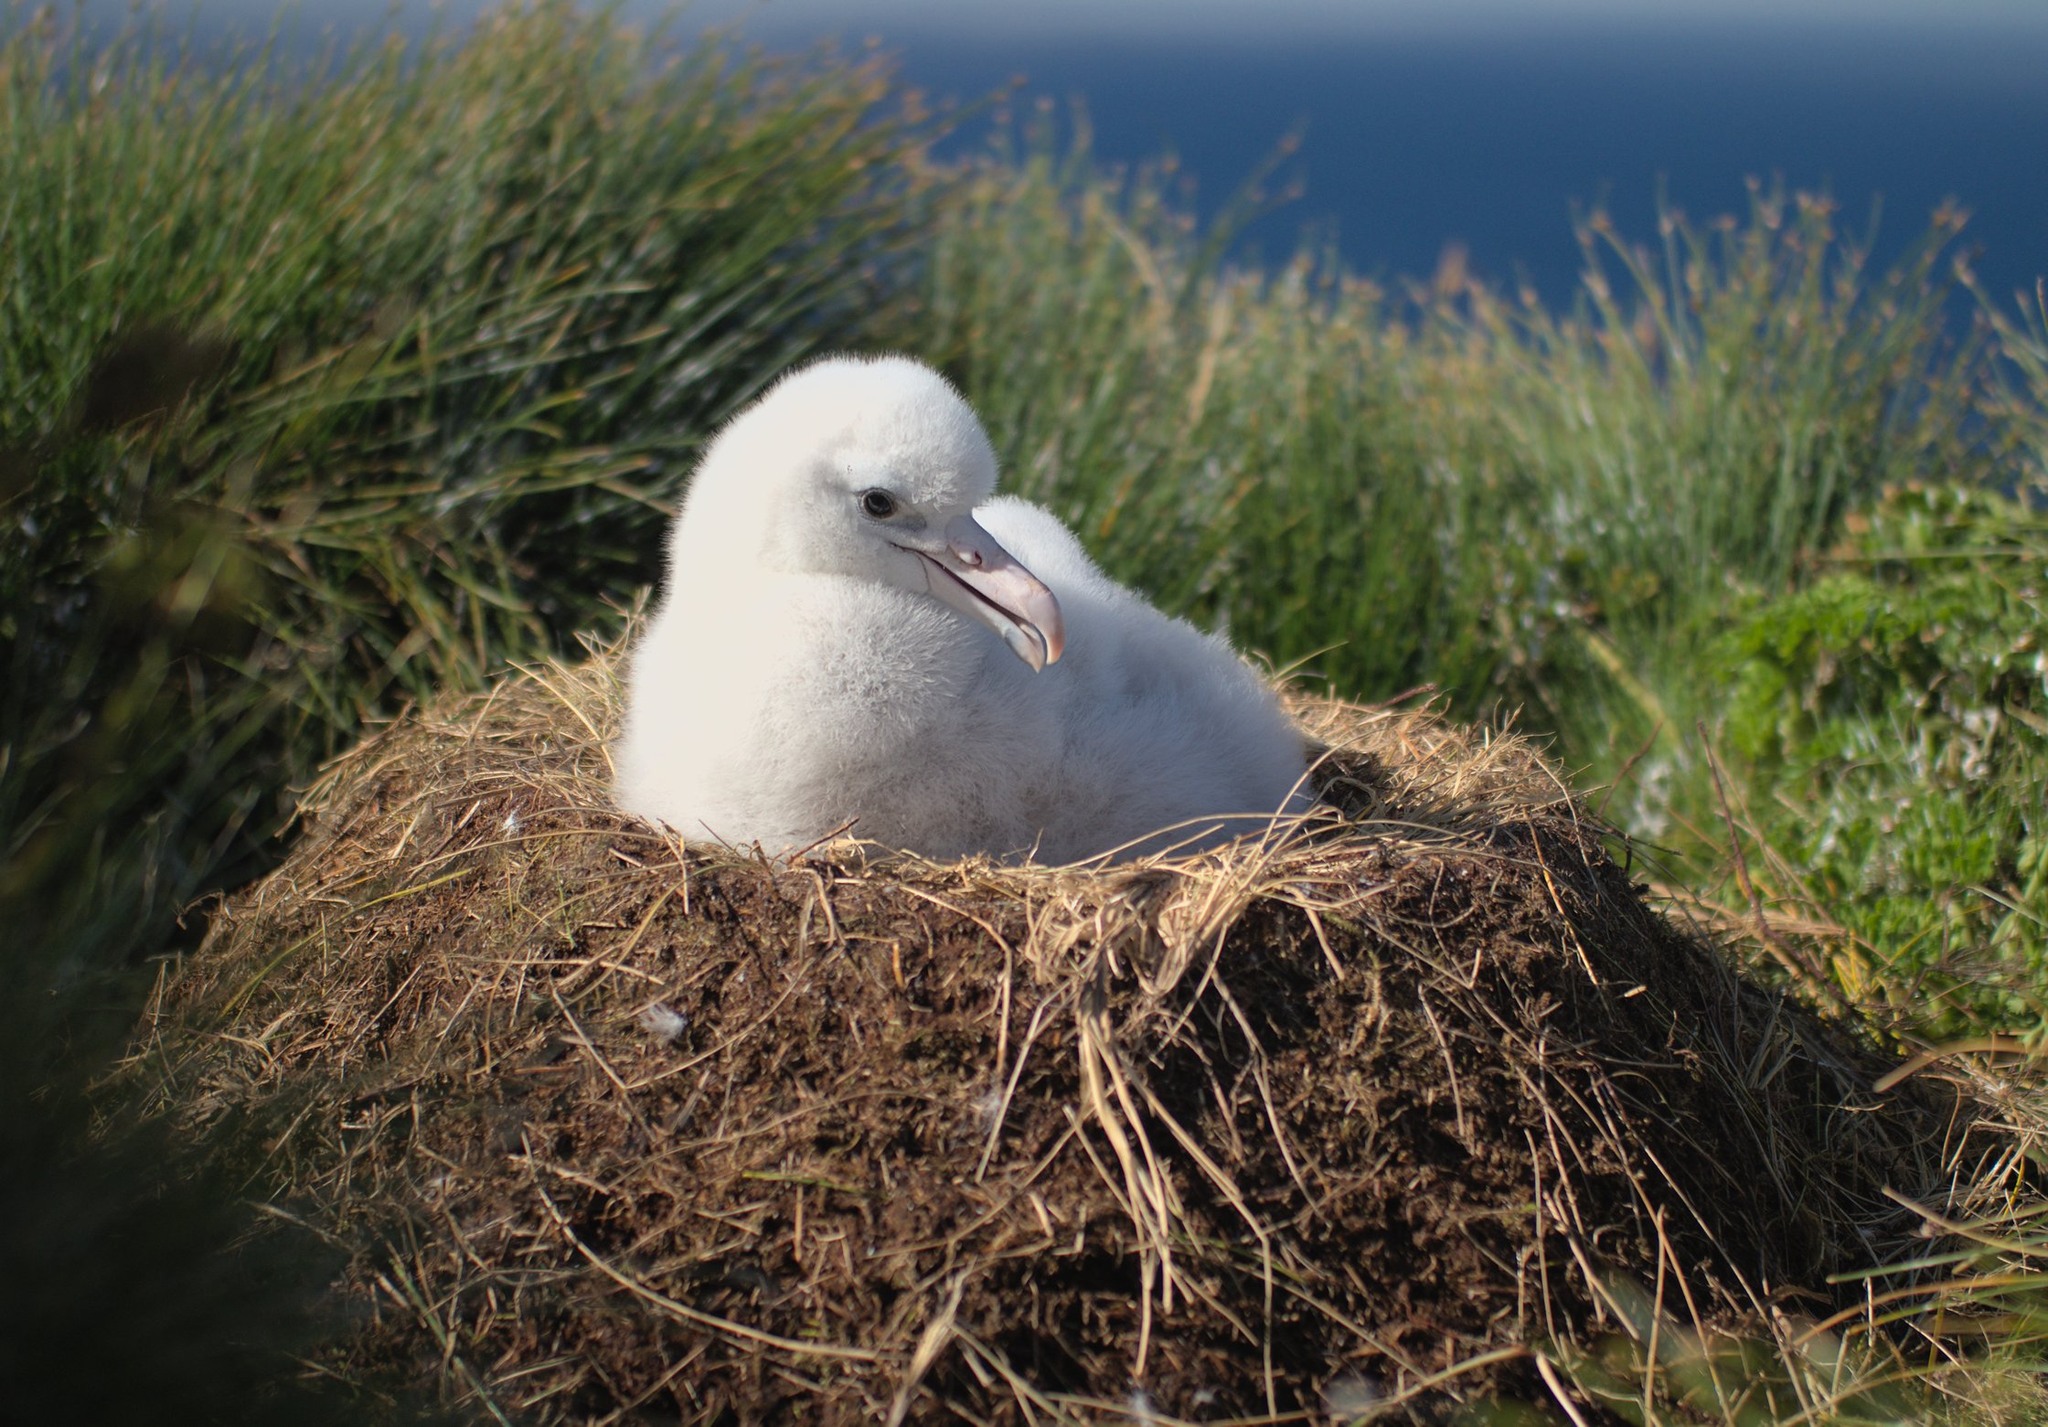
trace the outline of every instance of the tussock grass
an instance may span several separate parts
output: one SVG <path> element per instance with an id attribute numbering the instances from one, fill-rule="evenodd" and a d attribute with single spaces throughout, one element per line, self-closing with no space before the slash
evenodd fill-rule
<path id="1" fill-rule="evenodd" d="M 26 936 L 68 946 L 129 945 L 156 935 L 164 910 L 235 874 L 278 823 L 282 787 L 354 736 L 364 717 L 448 686 L 475 686 L 508 657 L 549 649 L 651 578 L 666 491 L 708 431 L 780 370 L 872 309 L 879 274 L 908 237 L 906 153 L 919 139 L 891 110 L 878 68 L 741 59 L 714 46 L 681 47 L 664 63 L 633 32 L 558 4 L 495 12 L 463 39 L 364 47 L 297 74 L 258 51 L 224 66 L 135 29 L 93 49 L 45 12 L 16 12 L 0 63 L 0 453 L 0 607 L 5 607 L 5 693 L 0 695 L 0 905 Z"/>
<path id="2" fill-rule="evenodd" d="M 1900 268 L 1873 276 L 1824 203 L 1758 190 L 1748 221 L 1697 227 L 1667 214 L 1659 253 L 1633 248 L 1601 214 L 1586 222 L 1587 292 L 1568 315 L 1500 295 L 1452 270 L 1398 295 L 1304 258 L 1274 274 L 1227 270 L 1146 173 L 1118 182 L 1092 172 L 1085 153 L 1057 162 L 1042 138 L 975 171 L 936 239 L 922 334 L 986 415 L 1014 479 L 1061 507 L 1120 575 L 1288 664 L 1305 659 L 1341 692 L 1383 694 L 1431 682 L 1476 714 L 1506 698 L 1589 758 L 1634 734 L 1677 678 L 1684 642 L 1734 599 L 1783 589 L 1804 554 L 1831 541 L 1844 512 L 1893 485 L 1991 470 L 1969 440 L 1977 392 L 1970 354 L 1943 339 L 1941 259 L 1960 221 L 1947 214 Z"/>
<path id="3" fill-rule="evenodd" d="M 2037 1023 L 2032 935 L 1920 935 L 1956 921 L 1932 867 L 2016 908 L 2014 929 L 2047 917 L 2032 850 L 2043 834 L 2031 777 L 1999 776 L 1936 839 L 1906 831 L 1854 869 L 1823 868 L 1810 851 L 1846 822 L 1890 825 L 1918 789 L 1940 801 L 1932 766 L 1962 755 L 1885 723 L 1969 687 L 1988 658 L 2012 669 L 1966 718 L 2001 720 L 2002 768 L 2036 766 L 2026 603 L 2038 551 L 2015 533 L 2010 572 L 1976 582 L 1930 573 L 1946 614 L 1905 635 L 1940 652 L 1884 676 L 1915 691 L 1878 716 L 1872 697 L 1790 684 L 1786 698 L 1831 711 L 1816 747 L 1865 749 L 1800 766 L 1825 791 L 1837 783 L 1873 790 L 1825 818 L 1791 785 L 1755 725 L 1800 716 L 1749 706 L 1731 730 L 1730 693 L 1777 678 L 1773 633 L 1800 623 L 1778 605 L 1871 547 L 1871 516 L 1891 493 L 1927 488 L 1937 507 L 1990 512 L 1926 540 L 1960 548 L 2021 509 L 1970 497 L 1946 506 L 1938 492 L 2033 489 L 2048 403 L 2040 314 L 1988 313 L 1960 333 L 1944 320 L 1966 270 L 1953 264 L 1962 216 L 1946 209 L 1893 269 L 1872 272 L 1830 204 L 1758 187 L 1745 218 L 1694 223 L 1664 214 L 1655 247 L 1631 244 L 1604 214 L 1584 221 L 1585 289 L 1568 313 L 1473 283 L 1456 264 L 1398 294 L 1306 258 L 1274 273 L 1218 264 L 1215 233 L 1200 233 L 1166 196 L 1161 174 L 1106 177 L 1038 131 L 962 180 L 965 200 L 943 211 L 918 332 L 988 416 L 1012 479 L 1068 515 L 1112 570 L 1198 620 L 1349 696 L 1436 687 L 1464 718 L 1506 716 L 1556 741 L 1581 784 L 1612 784 L 1604 810 L 1654 846 L 1672 888 L 1716 888 L 1733 921 L 1833 929 L 1800 973 L 1808 988 L 1887 1005 L 1886 1023 L 1909 1034 Z M 1845 626 L 1816 669 L 1853 659 L 1858 634 Z M 1859 908 L 1875 890 L 1898 904 L 1878 918 Z"/>

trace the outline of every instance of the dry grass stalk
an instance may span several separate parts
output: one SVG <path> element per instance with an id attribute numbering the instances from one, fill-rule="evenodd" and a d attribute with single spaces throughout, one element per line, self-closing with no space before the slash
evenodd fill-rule
<path id="1" fill-rule="evenodd" d="M 541 668 L 395 725 L 334 764 L 307 796 L 306 830 L 280 870 L 223 905 L 206 946 L 165 983 L 135 1069 L 155 1076 L 166 1109 L 201 1122 L 246 1113 L 269 1134 L 259 1183 L 360 1248 L 348 1285 L 376 1315 L 336 1371 L 428 1358 L 454 1394 L 536 1422 L 799 1414 L 804 1420 L 1300 1419 L 1344 1402 L 1394 1412 L 1503 1389 L 1549 1395 L 1527 1346 L 1629 1327 L 1616 1276 L 1654 1286 L 1655 1309 L 1701 1324 L 1771 1314 L 1918 1229 L 1916 1205 L 1956 1205 L 1936 1127 L 1968 1136 L 1966 1105 L 1917 1086 L 1875 1095 L 1884 1060 L 1733 974 L 1723 958 L 1650 911 L 1560 780 L 1519 737 L 1459 731 L 1430 713 L 1297 700 L 1297 716 L 1330 750 L 1319 772 L 1329 810 L 1254 847 L 1080 869 L 932 863 L 836 841 L 790 861 L 681 843 L 608 809 L 606 741 L 618 714 L 611 655 Z"/>

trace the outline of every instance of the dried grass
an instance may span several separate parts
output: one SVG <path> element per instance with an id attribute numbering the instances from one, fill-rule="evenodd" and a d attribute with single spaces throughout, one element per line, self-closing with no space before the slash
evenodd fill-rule
<path id="1" fill-rule="evenodd" d="M 1744 983 L 1706 942 L 1655 914 L 1556 776 L 1521 738 L 1456 729 L 1431 713 L 1298 699 L 1297 716 L 1330 750 L 1319 771 L 1329 811 L 1256 847 L 1079 869 L 930 863 L 838 842 L 791 861 L 679 843 L 605 805 L 617 696 L 609 651 L 575 667 L 548 665 L 399 722 L 332 765 L 306 798 L 305 830 L 283 867 L 220 907 L 206 945 L 164 982 L 134 1062 L 172 1114 L 264 1126 L 259 1184 L 357 1253 L 344 1287 L 372 1311 L 329 1371 L 420 1365 L 440 1371 L 451 1395 L 527 1420 L 1047 1421 L 1120 1417 L 1285 1420 L 1337 1408 L 1401 1413 L 1557 1381 L 1540 1349 L 1644 1320 L 1610 1285 L 1641 1283 L 1652 1315 L 1709 1325 L 1837 1309 L 1827 1276 L 1877 1263 L 1922 1225 L 1915 1209 L 1982 1194 L 1989 1145 L 1969 1098 L 1922 1077 L 1881 1095 L 1870 1086 L 1892 1063 L 1784 999 Z"/>

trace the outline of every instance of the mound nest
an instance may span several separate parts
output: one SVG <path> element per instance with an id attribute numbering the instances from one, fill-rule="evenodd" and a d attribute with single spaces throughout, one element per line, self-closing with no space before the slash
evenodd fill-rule
<path id="1" fill-rule="evenodd" d="M 427 1367 L 459 1394 L 528 1420 L 1042 1421 L 1127 1415 L 1199 1419 L 1438 1407 L 1477 1395 L 1538 1390 L 1530 1350 L 1615 1326 L 1614 1284 L 1631 1281 L 1700 1322 L 1824 1302 L 1829 1273 L 1865 1265 L 1900 1224 L 1883 1191 L 1927 1188 L 1930 1111 L 1867 1088 L 1883 1067 L 1655 913 L 1548 767 L 1519 739 L 1459 732 L 1430 714 L 1301 701 L 1297 714 L 1332 750 L 1321 770 L 1330 815 L 1277 845 L 1089 870 L 890 860 L 841 842 L 788 861 L 681 844 L 605 805 L 615 685 L 606 660 L 537 671 L 391 727 L 336 764 L 308 797 L 304 835 L 279 870 L 221 907 L 208 939 L 161 991 L 144 1055 L 175 1114 L 270 1124 L 265 1189 L 356 1250 L 341 1289 L 367 1307 L 331 1371 Z"/>

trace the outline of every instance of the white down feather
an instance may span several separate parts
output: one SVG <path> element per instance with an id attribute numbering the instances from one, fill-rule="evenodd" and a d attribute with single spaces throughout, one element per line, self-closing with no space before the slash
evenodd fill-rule
<path id="1" fill-rule="evenodd" d="M 630 659 L 625 730 L 614 751 L 618 805 L 683 833 L 782 852 L 810 845 L 849 825 L 852 836 L 942 859 L 974 852 L 1063 864 L 1107 852 L 1212 844 L 1304 809 L 1304 743 L 1264 682 L 1223 640 L 1168 617 L 1102 574 L 1057 517 L 1017 498 L 994 498 L 995 459 L 974 413 L 939 375 L 908 359 L 820 361 L 787 377 L 721 432 L 703 458 L 670 535 L 668 587 Z"/>

